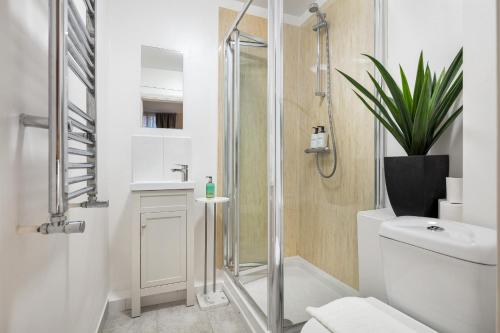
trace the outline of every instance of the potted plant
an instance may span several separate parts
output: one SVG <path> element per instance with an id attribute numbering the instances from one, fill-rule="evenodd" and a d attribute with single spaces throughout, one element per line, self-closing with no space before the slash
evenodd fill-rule
<path id="1" fill-rule="evenodd" d="M 400 65 L 401 88 L 385 67 L 375 58 L 365 54 L 373 63 L 380 73 L 386 89 L 368 72 L 379 98 L 346 73 L 339 71 L 355 88 L 354 92 L 367 108 L 399 143 L 408 155 L 403 157 L 384 157 L 387 192 L 396 216 L 407 215 L 437 217 L 438 207 L 438 199 L 446 196 L 446 178 L 449 172 L 449 155 L 427 155 L 431 148 L 462 111 L 464 106 L 455 107 L 456 102 L 462 91 L 463 83 L 463 73 L 461 69 L 463 61 L 463 49 L 460 49 L 448 69 L 444 69 L 439 76 L 432 72 L 428 64 L 425 67 L 423 53 L 420 54 L 413 91 L 411 91 L 404 71 Z"/>

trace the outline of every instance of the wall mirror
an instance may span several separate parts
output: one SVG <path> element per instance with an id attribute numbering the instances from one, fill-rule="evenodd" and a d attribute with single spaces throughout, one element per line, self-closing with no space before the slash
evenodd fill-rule
<path id="1" fill-rule="evenodd" d="M 183 57 L 182 53 L 155 47 L 147 46 L 141 46 L 141 83 L 142 119 L 142 127 L 153 128 L 183 129 Z"/>

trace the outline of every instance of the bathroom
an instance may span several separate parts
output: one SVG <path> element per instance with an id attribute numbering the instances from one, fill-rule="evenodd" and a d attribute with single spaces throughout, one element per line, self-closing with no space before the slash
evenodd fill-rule
<path id="1" fill-rule="evenodd" d="M 1 206 L 0 333 L 230 332 L 366 332 L 367 320 L 377 332 L 494 332 L 496 327 L 498 188 L 500 172 L 498 161 L 498 66 L 499 10 L 496 1 L 446 0 L 317 0 L 191 0 L 187 1 L 129 0 L 5 0 L 0 2 L 0 106 Z M 433 74 L 451 67 L 462 47 L 464 80 L 445 117 L 454 119 L 427 151 L 415 154 L 376 118 L 359 98 L 375 103 L 353 83 L 358 83 L 381 100 L 367 72 L 389 92 L 392 86 L 364 53 L 378 59 L 401 88 L 399 64 L 407 75 L 412 97 L 420 51 Z M 447 155 L 445 175 L 396 172 L 398 158 L 415 158 Z M 431 211 L 419 213 L 417 195 L 401 192 L 412 186 L 430 200 Z M 407 228 L 425 225 L 423 232 L 405 232 Z M 59 54 L 61 44 L 69 51 Z"/>

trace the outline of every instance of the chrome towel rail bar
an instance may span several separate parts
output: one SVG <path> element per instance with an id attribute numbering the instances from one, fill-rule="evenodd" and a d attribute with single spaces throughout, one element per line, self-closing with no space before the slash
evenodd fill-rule
<path id="1" fill-rule="evenodd" d="M 89 57 L 94 58 L 95 55 L 91 47 L 86 41 L 84 36 L 82 37 L 81 35 L 77 35 L 75 31 L 72 27 L 69 27 L 68 32 L 69 39 L 75 43 L 75 45 L 86 59 L 87 59 L 89 64 L 92 64 L 92 60 L 89 59 Z"/>
<path id="2" fill-rule="evenodd" d="M 82 110 L 77 106 L 70 101 L 68 103 L 68 109 L 70 110 L 79 116 L 85 119 L 87 122 L 94 123 L 94 119 L 88 114 Z"/>
<path id="3" fill-rule="evenodd" d="M 43 117 L 21 114 L 21 123 L 26 127 L 44 128 L 49 130 L 49 221 L 37 227 L 37 231 L 42 234 L 61 233 L 82 233 L 85 228 L 85 221 L 69 221 L 66 215 L 69 207 L 108 207 L 108 201 L 97 201 L 97 141 L 95 81 L 96 76 L 95 55 L 96 49 L 95 31 L 96 9 L 94 0 L 82 0 L 86 11 L 84 20 L 73 0 L 50 0 L 49 67 L 49 117 Z M 78 106 L 68 99 L 68 69 L 74 73 L 86 88 L 86 108 Z M 86 201 L 76 204 L 68 201 L 86 195 Z"/>

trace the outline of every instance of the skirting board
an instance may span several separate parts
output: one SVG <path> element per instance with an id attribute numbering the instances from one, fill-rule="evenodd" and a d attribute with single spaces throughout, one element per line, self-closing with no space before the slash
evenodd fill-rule
<path id="1" fill-rule="evenodd" d="M 108 306 L 109 302 L 107 301 L 106 301 L 101 312 L 100 320 L 99 321 L 97 327 L 95 331 L 97 333 L 102 333 L 104 328 L 104 324 L 108 316 Z"/>
<path id="2" fill-rule="evenodd" d="M 186 290 L 181 290 L 160 294 L 141 297 L 141 306 L 149 306 L 180 301 L 186 299 Z M 114 313 L 121 312 L 127 310 L 131 308 L 131 300 L 129 291 L 123 291 L 125 292 L 115 293 L 109 296 L 108 301 L 108 313 Z M 200 282 L 195 282 L 195 289 L 196 293 L 203 292 L 203 284 Z M 218 289 L 222 288 L 223 282 L 218 279 L 216 284 L 216 288 Z M 212 286 L 210 283 L 210 287 Z"/>

